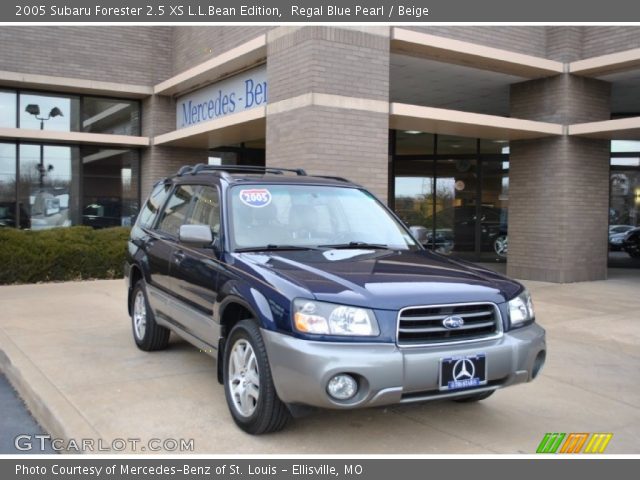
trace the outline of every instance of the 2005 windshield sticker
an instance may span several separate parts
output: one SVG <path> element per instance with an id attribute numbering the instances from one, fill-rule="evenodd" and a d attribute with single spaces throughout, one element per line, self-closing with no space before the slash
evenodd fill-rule
<path id="1" fill-rule="evenodd" d="M 266 189 L 242 189 L 239 194 L 241 201 L 246 205 L 250 207 L 259 208 L 265 207 L 271 203 L 272 196 L 270 191 Z"/>

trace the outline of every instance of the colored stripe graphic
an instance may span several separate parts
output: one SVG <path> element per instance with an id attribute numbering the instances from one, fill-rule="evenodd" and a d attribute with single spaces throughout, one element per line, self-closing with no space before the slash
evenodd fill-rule
<path id="1" fill-rule="evenodd" d="M 535 453 L 555 453 L 559 447 L 566 434 L 564 433 L 546 433 L 538 447 Z"/>
<path id="2" fill-rule="evenodd" d="M 584 453 L 603 453 L 605 450 L 613 435 L 612 433 L 594 433 L 591 438 L 585 449 Z"/>
<path id="3" fill-rule="evenodd" d="M 583 446 L 589 436 L 589 433 L 570 433 L 567 437 L 559 453 L 579 453 Z"/>

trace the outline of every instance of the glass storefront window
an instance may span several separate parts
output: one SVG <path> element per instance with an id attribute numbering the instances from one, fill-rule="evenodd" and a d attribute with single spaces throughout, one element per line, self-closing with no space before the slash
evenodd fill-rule
<path id="1" fill-rule="evenodd" d="M 257 140 L 234 145 L 222 146 L 209 150 L 208 165 L 224 165 L 261 166 L 265 166 L 265 142 L 263 138 Z"/>
<path id="2" fill-rule="evenodd" d="M 509 163 L 508 159 L 509 143 L 504 140 L 489 140 L 442 135 L 423 134 L 431 140 L 423 145 L 431 148 L 430 152 L 421 154 L 418 140 L 421 136 L 395 130 L 394 177 L 394 209 L 403 220 L 412 227 L 413 232 L 424 245 L 441 253 L 465 256 L 475 260 L 494 261 L 505 261 L 508 250 L 507 220 Z"/>
<path id="3" fill-rule="evenodd" d="M 480 139 L 480 153 L 485 154 L 509 154 L 509 142 L 506 140 L 492 140 Z"/>
<path id="4" fill-rule="evenodd" d="M 17 96 L 15 92 L 7 91 L 0 91 L 0 127 L 16 128 L 16 110 Z"/>
<path id="5" fill-rule="evenodd" d="M 438 238 L 444 245 L 445 252 L 472 252 L 476 249 L 477 189 L 477 160 L 463 158 L 461 159 L 448 159 L 438 160 L 436 170 L 435 223 L 436 247 L 438 246 Z"/>
<path id="6" fill-rule="evenodd" d="M 0 227 L 17 227 L 17 216 L 15 196 L 16 196 L 16 148 L 15 144 L 7 143 L 0 143 Z M 21 226 L 24 228 L 28 227 L 26 218 L 20 221 Z"/>
<path id="7" fill-rule="evenodd" d="M 406 224 L 413 227 L 420 228 L 418 236 L 423 236 L 419 239 L 426 244 L 426 238 L 430 238 L 431 232 L 434 227 L 433 220 L 433 202 L 434 178 L 433 174 L 434 162 L 430 160 L 404 160 L 396 164 L 395 189 L 395 211 Z"/>
<path id="8" fill-rule="evenodd" d="M 640 152 L 640 141 L 626 140 L 611 140 L 611 152 L 614 153 L 636 152 Z"/>
<path id="9" fill-rule="evenodd" d="M 98 228 L 103 228 L 115 226 L 131 226 L 139 209 L 138 201 L 139 195 L 139 164 L 138 151 L 129 149 L 89 147 L 83 147 L 81 151 L 82 161 L 82 224 Z"/>
<path id="10" fill-rule="evenodd" d="M 619 166 L 621 162 L 616 158 L 611 159 L 612 168 L 610 174 L 610 201 L 609 222 L 610 226 L 615 225 L 625 225 L 636 226 L 640 224 L 640 169 L 637 162 L 634 168 L 630 166 L 627 168 Z M 638 159 L 623 159 L 626 160 L 639 160 Z"/>
<path id="11" fill-rule="evenodd" d="M 75 225 L 86 225 L 98 228 L 117 226 L 131 226 L 139 210 L 140 180 L 140 166 L 139 151 L 135 149 L 66 145 L 54 145 L 0 142 L 0 227 L 7 226 L 38 230 Z"/>
<path id="12" fill-rule="evenodd" d="M 636 227 L 640 226 L 640 153 L 640 142 L 633 142 L 625 141 L 627 149 L 636 144 L 636 151 L 625 155 L 621 151 L 619 156 L 612 157 L 610 161 L 610 191 L 609 214 L 609 267 L 629 267 L 636 268 L 640 267 L 640 259 L 632 257 L 625 249 L 624 243 L 627 232 Z M 625 147 L 619 144 L 623 141 L 612 141 L 612 149 L 616 143 L 619 151 Z"/>
<path id="13" fill-rule="evenodd" d="M 481 258 L 487 260 L 506 259 L 508 251 L 508 210 L 509 188 L 509 162 L 505 160 L 490 161 L 482 162 L 481 209 L 482 213 L 480 226 L 481 244 Z"/>
<path id="14" fill-rule="evenodd" d="M 74 96 L 65 96 L 61 95 L 21 92 L 19 97 L 20 101 L 20 128 L 29 129 L 41 129 L 51 131 L 78 131 L 79 121 L 79 98 Z"/>
<path id="15" fill-rule="evenodd" d="M 403 155 L 431 155 L 434 153 L 435 135 L 428 133 L 416 131 L 406 131 L 398 130 L 396 133 L 396 153 Z"/>
<path id="16" fill-rule="evenodd" d="M 24 206 L 30 220 L 30 228 L 35 231 L 57 227 L 65 227 L 78 223 L 78 193 L 77 182 L 73 182 L 72 178 L 78 178 L 79 154 L 79 148 L 69 146 L 21 144 L 19 149 L 20 177 L 19 193 L 21 202 Z"/>
<path id="17" fill-rule="evenodd" d="M 477 139 L 473 138 L 462 137 L 443 135 L 438 135 L 437 140 L 437 149 L 436 151 L 438 155 L 443 154 L 453 154 L 457 155 L 462 154 L 477 154 Z"/>
<path id="18" fill-rule="evenodd" d="M 97 97 L 83 97 L 82 102 L 82 131 L 87 132 L 110 134 L 129 135 L 140 136 L 140 111 L 138 102 L 134 101 L 119 99 L 113 99 Z"/>

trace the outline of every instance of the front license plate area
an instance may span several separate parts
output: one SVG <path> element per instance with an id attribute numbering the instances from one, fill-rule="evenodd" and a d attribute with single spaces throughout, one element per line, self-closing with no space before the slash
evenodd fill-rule
<path id="1" fill-rule="evenodd" d="M 483 352 L 475 355 L 458 356 L 440 359 L 440 382 L 439 389 L 445 391 L 467 389 L 481 386 L 487 384 L 487 377 L 486 373 L 487 367 L 486 356 Z"/>

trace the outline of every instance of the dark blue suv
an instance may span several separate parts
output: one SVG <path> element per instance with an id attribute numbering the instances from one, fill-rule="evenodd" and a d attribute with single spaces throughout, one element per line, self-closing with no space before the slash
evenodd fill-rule
<path id="1" fill-rule="evenodd" d="M 254 435 L 283 429 L 291 415 L 310 407 L 345 409 L 450 398 L 459 401 L 483 400 L 499 388 L 534 379 L 545 362 L 545 331 L 535 323 L 531 298 L 521 284 L 486 269 L 427 251 L 414 239 L 408 228 L 367 190 L 342 178 L 305 175 L 305 171 L 258 167 L 222 167 L 200 165 L 182 168 L 176 175 L 156 183 L 131 232 L 126 269 L 129 308 L 136 345 L 146 351 L 166 349 L 171 331 L 217 358 L 218 381 L 223 383 L 230 412 L 239 427 Z"/>

